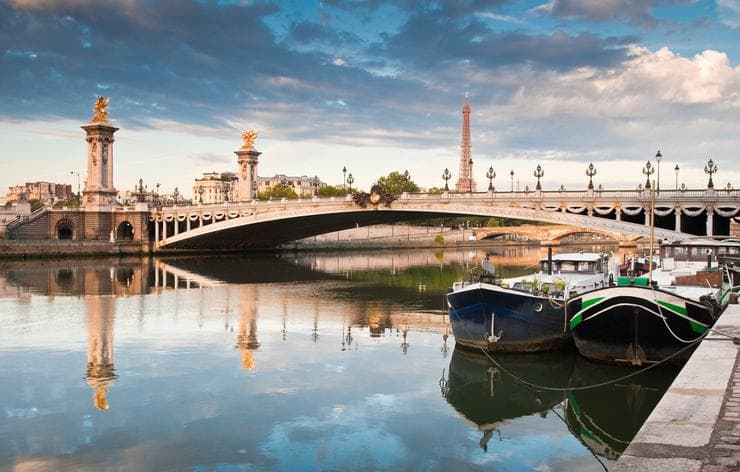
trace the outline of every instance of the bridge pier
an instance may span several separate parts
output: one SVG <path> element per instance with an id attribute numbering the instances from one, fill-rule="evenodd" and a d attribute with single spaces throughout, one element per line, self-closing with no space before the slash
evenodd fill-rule
<path id="1" fill-rule="evenodd" d="M 561 244 L 559 240 L 543 240 L 540 242 L 540 246 L 544 247 L 548 247 L 559 246 Z"/>
<path id="2" fill-rule="evenodd" d="M 678 207 L 674 209 L 675 219 L 675 231 L 680 233 L 681 229 L 681 217 L 682 211 L 680 207 Z"/>
<path id="3" fill-rule="evenodd" d="M 707 210 L 706 231 L 706 235 L 710 237 L 713 236 L 713 215 L 714 211 L 712 207 L 707 206 Z"/>

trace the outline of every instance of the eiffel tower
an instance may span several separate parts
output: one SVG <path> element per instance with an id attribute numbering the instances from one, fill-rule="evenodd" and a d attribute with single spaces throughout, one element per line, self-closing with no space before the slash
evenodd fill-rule
<path id="1" fill-rule="evenodd" d="M 459 166 L 458 179 L 455 186 L 455 191 L 460 193 L 475 192 L 477 189 L 473 176 L 470 131 L 470 107 L 466 95 L 466 100 L 462 109 L 463 119 L 461 145 L 460 162 Z"/>

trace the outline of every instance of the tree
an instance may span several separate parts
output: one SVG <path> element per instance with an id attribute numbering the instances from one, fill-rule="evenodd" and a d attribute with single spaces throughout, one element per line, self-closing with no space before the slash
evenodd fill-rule
<path id="1" fill-rule="evenodd" d="M 385 193 L 394 195 L 398 195 L 404 192 L 419 192 L 419 186 L 410 179 L 407 180 L 404 175 L 396 171 L 393 171 L 387 175 L 378 179 L 378 184 Z"/>
<path id="2" fill-rule="evenodd" d="M 432 194 L 440 194 L 444 193 L 444 189 L 437 187 L 432 187 L 427 189 L 427 193 Z"/>
<path id="3" fill-rule="evenodd" d="M 344 189 L 330 185 L 326 185 L 319 188 L 318 192 L 318 196 L 323 197 L 342 196 L 347 195 L 348 191 Z"/>
<path id="4" fill-rule="evenodd" d="M 293 188 L 285 184 L 280 183 L 267 190 L 264 192 L 259 192 L 257 196 L 259 200 L 280 199 L 284 198 L 289 199 L 297 199 L 298 197 L 297 193 L 293 189 Z"/>

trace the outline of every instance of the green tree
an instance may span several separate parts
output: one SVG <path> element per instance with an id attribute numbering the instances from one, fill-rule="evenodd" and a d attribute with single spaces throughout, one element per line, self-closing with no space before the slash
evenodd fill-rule
<path id="1" fill-rule="evenodd" d="M 67 207 L 71 208 L 80 206 L 80 204 L 79 200 L 75 197 L 72 198 L 67 200 L 60 200 L 56 202 L 53 206 L 53 208 L 60 208 Z"/>
<path id="2" fill-rule="evenodd" d="M 378 179 L 378 184 L 385 193 L 394 195 L 398 195 L 404 192 L 419 192 L 419 186 L 410 179 L 407 180 L 404 175 L 396 171 L 393 171 L 387 175 Z"/>
<path id="3" fill-rule="evenodd" d="M 269 189 L 264 192 L 258 192 L 257 196 L 259 200 L 271 200 L 269 199 L 278 200 L 283 198 L 290 199 L 297 199 L 298 197 L 297 193 L 289 186 L 281 183 L 276 185 Z"/>
<path id="4" fill-rule="evenodd" d="M 339 187 L 334 186 L 330 185 L 326 185 L 319 188 L 318 192 L 318 196 L 323 197 L 342 196 L 347 195 L 348 191 Z"/>
<path id="5" fill-rule="evenodd" d="M 444 193 L 444 189 L 442 188 L 436 187 L 432 187 L 427 189 L 427 193 L 432 194 L 440 194 Z"/>

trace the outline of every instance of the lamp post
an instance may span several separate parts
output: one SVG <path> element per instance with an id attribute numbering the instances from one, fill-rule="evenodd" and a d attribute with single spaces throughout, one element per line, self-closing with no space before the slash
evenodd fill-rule
<path id="1" fill-rule="evenodd" d="M 179 190 L 176 186 L 173 191 L 174 203 L 176 207 L 178 204 Z"/>
<path id="2" fill-rule="evenodd" d="M 492 180 L 496 177 L 496 174 L 492 166 L 490 166 L 485 176 L 489 179 L 489 183 L 488 190 L 491 191 L 491 192 L 495 190 L 492 184 Z"/>
<path id="3" fill-rule="evenodd" d="M 712 175 L 717 172 L 718 168 L 711 158 L 710 158 L 707 164 L 704 168 L 705 173 L 709 174 L 709 179 L 707 187 L 709 189 L 713 189 L 714 187 L 713 181 L 712 179 Z"/>
<path id="4" fill-rule="evenodd" d="M 588 187 L 589 190 L 593 190 L 594 188 L 592 180 L 592 177 L 596 175 L 597 171 L 593 163 L 590 163 L 587 169 L 586 170 L 586 174 L 589 178 L 589 182 Z"/>
<path id="5" fill-rule="evenodd" d="M 312 185 L 314 188 L 314 196 L 318 196 L 319 183 L 319 179 L 317 175 L 316 175 L 311 179 L 312 181 Z"/>
<path id="6" fill-rule="evenodd" d="M 198 197 L 198 202 L 201 206 L 203 203 L 203 196 L 204 190 L 201 184 L 198 189 L 199 199 Z"/>
<path id="7" fill-rule="evenodd" d="M 403 187 L 402 191 L 407 191 L 408 185 L 409 180 L 410 182 L 410 174 L 408 170 L 406 169 L 403 174 L 404 182 L 404 189 Z"/>
<path id="8" fill-rule="evenodd" d="M 351 195 L 352 191 L 352 184 L 354 183 L 354 179 L 351 173 L 350 172 L 347 178 L 347 182 L 349 186 L 349 192 Z"/>
<path id="9" fill-rule="evenodd" d="M 76 175 L 77 177 L 77 196 L 78 206 L 81 200 L 80 189 L 80 176 L 79 172 L 74 171 L 70 171 L 70 174 Z"/>
<path id="10" fill-rule="evenodd" d="M 539 164 L 538 165 L 534 171 L 534 175 L 537 179 L 537 183 L 535 189 L 536 190 L 541 190 L 541 186 L 540 179 L 544 176 L 544 172 Z"/>
<path id="11" fill-rule="evenodd" d="M 676 164 L 674 168 L 675 174 L 675 189 L 678 190 L 679 186 L 679 171 L 680 169 L 678 164 Z"/>
<path id="12" fill-rule="evenodd" d="M 646 189 L 650 189 L 651 187 L 650 180 L 650 176 L 655 172 L 655 168 L 652 165 L 650 161 L 647 161 L 645 165 L 642 170 L 642 174 L 646 175 L 646 182 L 644 188 Z"/>
<path id="13" fill-rule="evenodd" d="M 469 193 L 472 193 L 473 170 L 472 165 L 473 167 L 473 161 L 471 157 L 469 160 L 469 167 L 470 171 L 469 180 Z"/>
<path id="14" fill-rule="evenodd" d="M 347 169 L 345 165 L 342 170 L 343 174 L 343 189 L 346 190 L 346 179 Z"/>
<path id="15" fill-rule="evenodd" d="M 449 192 L 448 182 L 451 177 L 451 175 L 448 169 L 449 168 L 445 168 L 443 172 L 442 177 L 445 182 L 444 192 Z"/>
<path id="16" fill-rule="evenodd" d="M 655 156 L 657 163 L 657 174 L 656 191 L 659 192 L 660 190 L 660 163 L 663 157 L 660 151 L 661 150 L 658 150 Z"/>
<path id="17" fill-rule="evenodd" d="M 513 168 L 510 172 L 511 184 L 511 191 L 513 194 L 514 184 L 514 178 L 515 172 L 514 174 Z"/>

